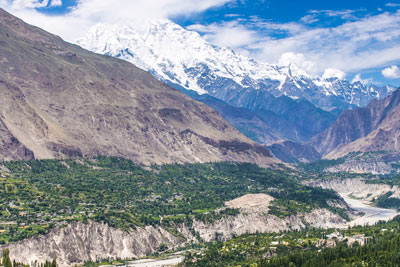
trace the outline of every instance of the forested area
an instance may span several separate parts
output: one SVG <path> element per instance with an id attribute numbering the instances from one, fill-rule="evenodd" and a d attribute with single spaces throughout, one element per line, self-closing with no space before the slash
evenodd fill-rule
<path id="1" fill-rule="evenodd" d="M 182 266 L 216 266 L 271 267 L 294 266 L 299 267 L 340 266 L 400 266 L 400 215 L 392 221 L 387 223 L 380 222 L 376 225 L 363 227 L 359 226 L 343 230 L 327 230 L 309 229 L 305 231 L 274 234 L 259 234 L 239 236 L 225 242 L 212 242 L 204 251 L 188 253 Z"/>
<path id="2" fill-rule="evenodd" d="M 25 162 L 3 162 L 0 181 L 0 243 L 15 241 L 48 232 L 52 227 L 61 227 L 69 222 L 93 220 L 126 230 L 139 226 L 160 224 L 167 225 L 185 222 L 189 225 L 193 219 L 211 222 L 222 217 L 236 214 L 237 210 L 223 209 L 219 211 L 214 210 L 224 207 L 225 202 L 250 193 L 266 193 L 276 198 L 269 213 L 282 217 L 305 211 L 310 211 L 314 208 L 322 207 L 330 209 L 345 216 L 345 211 L 330 207 L 327 202 L 338 200 L 338 196 L 332 191 L 304 186 L 299 183 L 296 176 L 289 170 L 274 170 L 262 168 L 254 164 L 240 163 L 176 164 L 158 166 L 145 169 L 128 160 L 114 157 L 97 157 L 89 159 L 49 160 L 36 160 Z"/>
<path id="3" fill-rule="evenodd" d="M 1 261 L 2 267 L 55 267 L 59 266 L 57 264 L 56 258 L 51 261 L 46 261 L 43 263 L 38 263 L 37 261 L 31 264 L 32 265 L 21 263 L 14 260 L 12 262 L 10 258 L 10 253 L 9 249 L 5 248 L 7 249 L 3 249 L 2 254 Z"/>

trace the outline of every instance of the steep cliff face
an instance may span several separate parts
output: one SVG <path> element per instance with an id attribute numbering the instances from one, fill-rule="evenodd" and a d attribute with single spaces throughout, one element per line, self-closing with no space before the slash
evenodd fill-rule
<path id="1" fill-rule="evenodd" d="M 399 128 L 397 124 L 399 111 L 397 111 L 400 101 L 400 90 L 397 90 L 390 96 L 381 101 L 376 100 L 372 101 L 367 107 L 353 110 L 344 111 L 330 128 L 313 138 L 310 142 L 321 155 L 326 155 L 335 150 L 339 150 L 346 145 L 371 134 L 369 140 L 374 139 L 374 142 L 370 141 L 366 144 L 367 140 L 361 140 L 350 148 L 345 149 L 340 153 L 334 153 L 336 158 L 346 152 L 355 151 L 356 148 L 359 151 L 384 150 L 391 145 L 386 146 L 384 141 L 393 140 L 397 140 L 398 136 L 395 134 Z M 386 132 L 392 130 L 391 134 Z"/>
<path id="2" fill-rule="evenodd" d="M 161 227 L 148 226 L 144 228 L 138 228 L 127 233 L 119 229 L 112 228 L 106 225 L 93 222 L 87 224 L 79 223 L 71 224 L 64 228 L 52 230 L 49 234 L 2 246 L 0 248 L 9 248 L 11 252 L 11 258 L 28 264 L 35 261 L 42 262 L 57 257 L 57 263 L 62 267 L 99 259 L 110 258 L 117 258 L 128 259 L 145 256 L 157 251 L 162 244 L 166 245 L 170 248 L 181 246 L 187 243 L 198 242 L 187 227 L 183 225 L 177 226 L 176 231 L 182 235 L 178 237 Z M 225 217 L 211 224 L 198 221 L 194 221 L 192 227 L 204 241 L 212 241 L 217 237 L 222 240 L 226 240 L 235 235 L 262 232 L 276 232 L 288 230 L 303 229 L 307 226 L 319 228 L 347 228 L 346 220 L 324 209 L 318 209 L 308 214 L 300 214 L 284 218 L 268 215 L 261 209 L 261 211 L 254 211 L 242 210 L 239 215 Z"/>
<path id="3" fill-rule="evenodd" d="M 147 73 L 124 61 L 92 53 L 73 45 L 64 42 L 58 37 L 31 26 L 0 9 L 0 91 L 2 96 L 0 100 L 0 119 L 9 133 L 1 134 L 1 142 L 15 148 L 8 150 L 2 148 L 1 159 L 29 157 L 42 158 L 61 158 L 77 156 L 107 155 L 122 156 L 144 164 L 180 162 L 237 161 L 248 161 L 266 165 L 275 161 L 266 148 L 256 144 L 238 132 L 216 112 L 205 105 L 195 101 L 176 90 L 160 82 Z"/>
<path id="4" fill-rule="evenodd" d="M 303 213 L 284 218 L 281 218 L 261 212 L 243 212 L 236 216 L 226 217 L 212 224 L 206 224 L 198 221 L 194 222 L 193 227 L 199 234 L 202 239 L 208 242 L 214 240 L 217 236 L 222 240 L 230 239 L 234 235 L 239 235 L 249 233 L 257 233 L 276 232 L 294 230 L 300 230 L 307 227 L 324 228 L 346 228 L 347 224 L 345 220 L 339 216 L 325 209 L 318 209 L 308 213 Z"/>
<path id="5" fill-rule="evenodd" d="M 22 144 L 19 141 L 19 140 L 14 137 L 9 130 L 2 120 L 0 118 L 0 158 L 4 159 L 5 160 L 28 160 L 33 159 L 33 153 Z"/>
<path id="6" fill-rule="evenodd" d="M 313 186 L 319 186 L 325 189 L 331 189 L 341 194 L 349 195 L 350 193 L 353 197 L 367 201 L 371 201 L 376 198 L 389 192 L 394 193 L 390 196 L 393 198 L 400 198 L 400 188 L 396 186 L 392 186 L 384 184 L 368 184 L 362 179 L 332 179 L 328 180 L 323 180 L 313 181 L 306 184 Z"/>
<path id="7" fill-rule="evenodd" d="M 29 264 L 35 261 L 42 262 L 56 258 L 59 266 L 70 266 L 88 261 L 94 261 L 107 258 L 133 258 L 148 255 L 158 250 L 162 243 L 172 248 L 181 245 L 185 242 L 170 233 L 161 227 L 148 226 L 144 228 L 138 228 L 129 232 L 125 232 L 119 229 L 112 228 L 106 225 L 92 222 L 87 223 L 89 224 L 77 223 L 71 224 L 64 228 L 52 230 L 49 234 L 14 243 L 10 243 L 2 247 L 9 247 L 11 254 L 11 258 Z M 187 240 L 194 240 L 189 231 L 177 228 L 186 236 Z"/>

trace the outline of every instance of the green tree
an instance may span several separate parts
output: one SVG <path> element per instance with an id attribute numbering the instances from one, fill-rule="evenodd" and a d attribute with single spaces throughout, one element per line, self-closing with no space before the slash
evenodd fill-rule
<path id="1" fill-rule="evenodd" d="M 5 249 L 3 249 L 3 253 L 2 264 L 4 267 L 12 267 L 12 263 L 9 256 L 9 249 L 7 248 Z"/>

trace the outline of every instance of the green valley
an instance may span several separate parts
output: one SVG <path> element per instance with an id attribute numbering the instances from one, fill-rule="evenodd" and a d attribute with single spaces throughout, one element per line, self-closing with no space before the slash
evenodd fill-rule
<path id="1" fill-rule="evenodd" d="M 138 226 L 151 225 L 167 225 L 185 222 L 189 224 L 194 219 L 211 222 L 225 216 L 238 214 L 237 210 L 224 208 L 225 202 L 250 193 L 266 193 L 275 198 L 269 213 L 282 217 L 309 211 L 315 208 L 327 208 L 346 217 L 344 210 L 332 207 L 327 203 L 341 200 L 333 191 L 301 185 L 292 171 L 264 169 L 254 164 L 240 163 L 176 164 L 143 168 L 129 160 L 115 157 L 98 157 L 90 159 L 42 160 L 3 162 L 0 183 L 1 220 L 0 242 L 4 243 L 24 239 L 35 235 L 47 233 L 50 228 L 62 226 L 74 221 L 89 221 L 106 222 L 110 226 L 120 228 L 128 231 Z"/>

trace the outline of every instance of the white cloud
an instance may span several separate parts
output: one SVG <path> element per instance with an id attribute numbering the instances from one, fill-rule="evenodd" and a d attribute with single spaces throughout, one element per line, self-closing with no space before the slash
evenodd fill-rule
<path id="1" fill-rule="evenodd" d="M 347 10 L 339 11 L 323 10 L 325 11 L 310 11 L 310 17 L 304 17 L 298 23 L 294 22 L 281 24 L 253 17 L 249 19 L 238 18 L 234 21 L 215 23 L 208 25 L 195 25 L 190 28 L 199 32 L 209 41 L 215 44 L 231 46 L 238 51 L 262 61 L 272 63 L 278 63 L 291 53 L 303 55 L 304 61 L 308 62 L 304 68 L 312 74 L 322 74 L 325 69 L 336 69 L 346 73 L 356 73 L 366 69 L 382 67 L 390 62 L 400 61 L 400 11 L 394 12 L 384 12 L 377 15 L 357 19 L 358 11 Z M 340 26 L 326 28 L 311 27 L 306 26 L 322 16 L 331 17 L 337 16 L 346 19 Z"/>
<path id="2" fill-rule="evenodd" d="M 318 63 L 318 69 L 334 68 L 349 72 L 380 66 L 394 60 L 400 60 L 400 12 L 393 14 L 386 13 L 354 22 L 349 22 L 337 27 L 331 28 L 320 28 L 308 29 L 298 34 L 291 35 L 286 38 L 272 40 L 264 43 L 264 47 L 260 52 L 258 56 L 262 59 L 272 61 L 277 60 L 278 56 L 288 51 L 295 51 L 303 54 L 310 60 Z"/>
<path id="3" fill-rule="evenodd" d="M 346 22 L 336 27 L 324 28 L 309 28 L 300 23 L 275 24 L 277 23 L 246 21 L 241 20 L 237 22 L 243 27 L 256 32 L 258 37 L 251 43 L 249 43 L 241 48 L 248 50 L 252 56 L 261 61 L 273 63 L 278 63 L 283 55 L 286 53 L 302 54 L 309 62 L 313 62 L 312 72 L 316 74 L 322 74 L 323 70 L 330 69 L 337 69 L 347 73 L 355 72 L 359 72 L 365 69 L 381 67 L 388 64 L 389 62 L 400 61 L 400 11 L 392 13 L 388 12 L 373 16 L 368 16 L 362 19 L 356 21 Z M 218 30 L 215 34 L 216 36 L 226 24 L 221 23 L 213 26 Z M 337 15 L 345 16 L 347 12 L 343 12 Z M 287 36 L 282 38 L 281 35 Z M 349 11 L 347 15 L 352 13 Z"/>
<path id="4" fill-rule="evenodd" d="M 340 70 L 331 68 L 329 68 L 324 71 L 323 76 L 324 79 L 332 78 L 336 78 L 343 79 L 346 77 L 346 73 Z"/>
<path id="5" fill-rule="evenodd" d="M 306 71 L 309 72 L 313 72 L 315 64 L 313 62 L 306 60 L 306 59 L 303 54 L 297 54 L 292 52 L 289 52 L 282 54 L 278 62 L 279 65 L 288 66 L 292 64 L 294 64 L 301 69 Z"/>
<path id="6" fill-rule="evenodd" d="M 373 83 L 373 79 L 371 78 L 362 79 L 361 76 L 361 74 L 357 74 L 352 80 L 351 83 L 359 82 L 365 85 Z"/>
<path id="7" fill-rule="evenodd" d="M 325 15 L 329 17 L 339 17 L 343 19 L 355 19 L 354 13 L 358 12 L 355 10 L 350 10 L 346 9 L 348 10 L 312 10 L 308 12 L 315 15 Z"/>
<path id="8" fill-rule="evenodd" d="M 34 8 L 38 8 L 45 7 L 47 6 L 49 1 L 47 0 L 42 1 L 36 0 L 15 0 L 11 3 L 11 7 L 14 9 Z M 5 0 L 4 2 L 6 2 Z"/>
<path id="9" fill-rule="evenodd" d="M 197 24 L 187 27 L 187 29 L 196 31 L 202 33 L 204 38 L 205 38 L 212 43 L 219 46 L 234 48 L 238 49 L 242 47 L 252 43 L 256 41 L 260 38 L 256 32 L 245 27 L 241 25 L 236 21 L 232 21 L 223 24 L 225 25 L 219 25 L 213 24 L 206 26 Z"/>
<path id="10" fill-rule="evenodd" d="M 388 3 L 384 6 L 391 7 L 400 7 L 400 4 L 394 3 Z"/>
<path id="11" fill-rule="evenodd" d="M 50 4 L 50 6 L 54 7 L 58 6 L 62 6 L 62 0 L 52 0 Z"/>
<path id="12" fill-rule="evenodd" d="M 99 22 L 108 23 L 115 23 L 123 21 L 128 21 L 132 23 L 139 23 L 145 19 L 160 18 L 167 18 L 171 16 L 183 15 L 186 16 L 206 10 L 212 7 L 218 6 L 235 0 L 198 0 L 194 5 L 192 1 L 182 0 L 119 0 L 117 4 L 114 0 L 80 0 L 77 6 L 73 8 L 70 13 L 58 16 L 47 16 L 35 10 L 34 8 L 47 7 L 50 1 L 46 0 L 41 2 L 38 0 L 16 0 L 12 1 L 6 0 L 0 0 L 0 7 L 21 18 L 29 23 L 40 27 L 48 31 L 59 35 L 68 41 L 72 41 L 85 35 L 88 30 Z M 49 4 L 54 6 L 60 4 L 60 0 L 54 0 Z"/>
<path id="13" fill-rule="evenodd" d="M 382 74 L 385 78 L 394 79 L 399 79 L 400 77 L 400 68 L 398 66 L 394 65 L 390 67 L 388 67 L 382 70 Z"/>
<path id="14" fill-rule="evenodd" d="M 310 24 L 314 23 L 319 21 L 319 19 L 317 19 L 315 15 L 314 15 L 308 14 L 310 15 L 307 15 L 303 17 L 300 19 L 303 23 Z"/>

